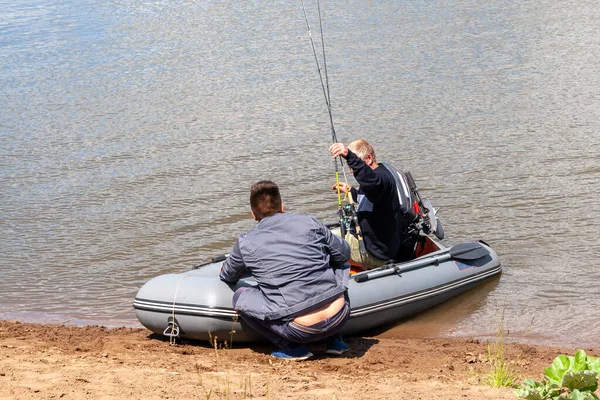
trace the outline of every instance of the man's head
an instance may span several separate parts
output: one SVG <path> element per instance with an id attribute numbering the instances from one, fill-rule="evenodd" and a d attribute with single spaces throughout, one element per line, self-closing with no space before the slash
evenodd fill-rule
<path id="1" fill-rule="evenodd" d="M 268 180 L 264 180 L 255 183 L 251 186 L 250 201 L 251 211 L 253 218 L 257 221 L 259 221 L 266 217 L 273 215 L 277 213 L 283 212 L 283 206 L 278 186 L 273 182 Z"/>
<path id="2" fill-rule="evenodd" d="M 366 141 L 362 139 L 358 139 L 350 143 L 348 146 L 349 149 L 366 163 L 373 169 L 377 167 L 376 156 L 375 152 L 372 146 Z"/>

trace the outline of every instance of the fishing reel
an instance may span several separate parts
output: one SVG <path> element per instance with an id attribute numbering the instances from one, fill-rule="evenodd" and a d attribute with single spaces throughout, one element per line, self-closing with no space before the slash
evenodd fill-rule
<path id="1" fill-rule="evenodd" d="M 347 233 L 350 233 L 358 239 L 360 253 L 364 256 L 366 256 L 367 252 L 363 237 L 361 232 L 356 209 L 356 205 L 352 200 L 350 203 L 343 206 L 339 208 L 339 223 L 341 235 L 342 238 L 345 238 Z"/>
<path id="2" fill-rule="evenodd" d="M 356 209 L 354 204 L 346 204 L 339 208 L 338 212 L 339 216 L 339 224 L 341 232 L 341 238 L 345 237 L 347 233 L 351 233 L 356 235 Z"/>

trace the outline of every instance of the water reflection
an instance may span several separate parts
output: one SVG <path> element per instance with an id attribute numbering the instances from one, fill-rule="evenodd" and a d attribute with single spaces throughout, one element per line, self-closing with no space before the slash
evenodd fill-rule
<path id="1" fill-rule="evenodd" d="M 248 215 L 247 192 L 251 182 L 266 178 L 279 182 L 288 211 L 309 213 L 327 222 L 335 218 L 335 198 L 329 188 L 335 177 L 327 149 L 331 131 L 299 4 L 113 1 L 84 3 L 30 0 L 22 2 L 0 0 L 0 85 L 3 95 L 0 111 L 0 281 L 0 317 L 66 321 L 136 321 L 130 303 L 138 288 L 156 274 L 185 270 L 205 259 L 229 252 L 238 234 L 254 225 Z M 327 5 L 324 11 L 333 112 L 339 138 L 346 142 L 362 136 L 375 145 L 379 158 L 412 172 L 422 191 L 440 210 L 449 244 L 483 238 L 497 251 L 505 267 L 502 278 L 390 330 L 390 335 L 422 331 L 461 336 L 489 336 L 491 324 L 503 310 L 510 330 L 520 339 L 559 344 L 596 345 L 600 330 L 588 322 L 598 318 L 600 299 L 589 284 L 600 278 L 593 262 L 600 254 L 597 242 L 600 180 L 599 94 L 599 9 L 592 4 L 492 1 L 488 2 L 379 4 L 351 0 Z"/>

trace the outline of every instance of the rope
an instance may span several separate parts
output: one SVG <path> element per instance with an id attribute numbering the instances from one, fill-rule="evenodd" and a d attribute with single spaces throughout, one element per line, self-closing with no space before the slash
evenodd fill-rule
<path id="1" fill-rule="evenodd" d="M 174 295 L 174 297 L 172 307 L 172 314 L 171 316 L 172 320 L 171 322 L 172 326 L 171 333 L 172 333 L 175 327 L 175 307 L 178 290 L 181 283 L 187 276 L 184 276 L 178 281 Z M 169 337 L 170 339 L 170 345 L 176 345 L 176 340 L 175 336 L 172 334 Z"/>

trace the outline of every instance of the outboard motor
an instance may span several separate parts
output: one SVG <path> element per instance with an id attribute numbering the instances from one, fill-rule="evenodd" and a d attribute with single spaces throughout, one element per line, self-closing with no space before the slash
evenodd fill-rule
<path id="1" fill-rule="evenodd" d="M 421 199 L 418 189 L 410 171 L 405 173 L 384 162 L 378 163 L 382 165 L 391 172 L 396 181 L 397 192 L 401 210 L 404 215 L 409 214 L 409 219 L 413 220 L 413 228 L 417 233 L 421 231 L 426 234 L 432 233 L 441 240 L 444 238 L 444 232 L 441 223 L 437 217 L 436 212 L 431 203 L 428 199 Z"/>
<path id="2" fill-rule="evenodd" d="M 407 171 L 405 175 L 409 185 L 416 199 L 416 203 L 421 210 L 417 211 L 423 218 L 422 229 L 426 234 L 432 233 L 440 240 L 444 238 L 444 233 L 442 225 L 430 200 L 421 198 L 411 173 Z"/>

